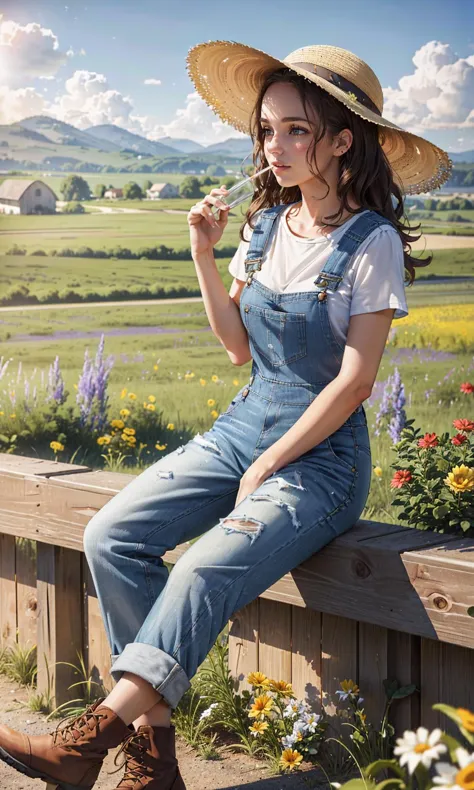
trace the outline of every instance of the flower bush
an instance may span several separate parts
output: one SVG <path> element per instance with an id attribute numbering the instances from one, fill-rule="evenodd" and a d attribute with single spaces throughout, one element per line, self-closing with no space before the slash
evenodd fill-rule
<path id="1" fill-rule="evenodd" d="M 432 708 L 442 712 L 455 722 L 466 743 L 462 743 L 457 739 L 437 728 L 430 733 L 426 727 L 420 727 L 415 731 L 406 730 L 401 737 L 397 738 L 393 753 L 394 757 L 389 759 L 379 759 L 360 769 L 361 778 L 351 780 L 342 785 L 336 782 L 330 784 L 340 790 L 384 790 L 388 787 L 392 788 L 424 790 L 471 790 L 474 786 L 474 752 L 464 747 L 474 746 L 474 713 L 464 708 L 457 708 L 437 702 Z M 385 778 L 388 771 L 394 775 L 376 783 L 376 777 L 383 772 Z"/>
<path id="2" fill-rule="evenodd" d="M 464 418 L 453 420 L 454 433 L 446 432 L 440 435 L 428 432 L 422 435 L 420 429 L 413 426 L 414 420 L 408 420 L 398 443 L 392 448 L 398 454 L 397 462 L 390 465 L 395 469 L 390 485 L 397 492 L 392 504 L 403 509 L 397 516 L 400 520 L 409 522 L 409 526 L 441 532 L 462 534 L 471 538 L 474 534 L 474 421 Z"/>

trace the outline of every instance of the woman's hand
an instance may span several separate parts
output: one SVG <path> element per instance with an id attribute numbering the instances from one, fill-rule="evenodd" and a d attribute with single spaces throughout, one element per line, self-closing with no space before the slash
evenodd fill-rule
<path id="1" fill-rule="evenodd" d="M 211 193 L 204 196 L 203 200 L 195 204 L 187 215 L 187 219 L 190 229 L 191 251 L 193 255 L 201 254 L 211 251 L 220 240 L 228 221 L 228 206 L 220 200 L 220 196 L 224 194 L 228 191 L 226 187 L 222 186 L 220 188 L 211 190 Z M 212 211 L 212 206 L 219 206 L 220 210 L 217 220 Z"/>
<path id="2" fill-rule="evenodd" d="M 246 471 L 242 477 L 241 477 L 239 489 L 235 503 L 234 508 L 247 496 L 251 494 L 269 477 L 274 473 L 265 465 L 258 458 Z"/>

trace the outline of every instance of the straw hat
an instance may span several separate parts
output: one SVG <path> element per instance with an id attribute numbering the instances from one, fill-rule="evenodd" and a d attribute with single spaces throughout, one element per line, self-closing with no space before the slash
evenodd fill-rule
<path id="1" fill-rule="evenodd" d="M 274 70 L 287 67 L 321 87 L 362 118 L 379 126 L 379 140 L 392 168 L 394 177 L 404 194 L 417 194 L 439 187 L 449 179 L 453 164 L 446 152 L 423 138 L 402 129 L 383 117 L 383 92 L 377 76 L 367 64 L 350 51 L 329 45 L 311 45 L 295 50 L 282 60 L 273 57 L 260 50 L 237 42 L 216 40 L 198 44 L 189 50 L 186 60 L 188 73 L 200 96 L 223 120 L 242 132 L 250 134 L 250 116 L 256 101 L 259 89 L 265 77 Z"/>

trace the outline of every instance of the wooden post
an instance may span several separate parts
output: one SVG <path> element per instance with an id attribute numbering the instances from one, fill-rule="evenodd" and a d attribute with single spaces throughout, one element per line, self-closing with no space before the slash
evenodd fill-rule
<path id="1" fill-rule="evenodd" d="M 74 683 L 85 680 L 71 667 L 56 663 L 60 661 L 69 662 L 78 667 L 79 662 L 78 653 L 83 653 L 82 587 L 81 574 L 81 554 L 77 551 L 38 542 L 37 547 L 37 564 L 38 630 L 38 691 L 44 692 L 48 691 L 48 670 L 50 676 L 51 686 L 50 691 L 57 706 L 68 700 L 83 696 L 84 687 L 68 688 Z"/>

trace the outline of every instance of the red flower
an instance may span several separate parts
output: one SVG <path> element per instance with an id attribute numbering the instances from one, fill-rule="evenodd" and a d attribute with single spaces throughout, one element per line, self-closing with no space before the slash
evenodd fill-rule
<path id="1" fill-rule="evenodd" d="M 425 433 L 424 437 L 418 440 L 418 446 L 422 448 L 426 448 L 435 447 L 438 445 L 438 439 L 436 433 Z"/>
<path id="2" fill-rule="evenodd" d="M 394 474 L 390 484 L 391 488 L 400 488 L 404 485 L 412 480 L 412 476 L 410 470 L 397 470 Z"/>
<path id="3" fill-rule="evenodd" d="M 459 419 L 453 420 L 453 426 L 459 431 L 469 432 L 474 431 L 474 421 L 462 418 L 464 419 Z"/>
<path id="4" fill-rule="evenodd" d="M 460 384 L 460 391 L 463 392 L 470 394 L 474 392 L 474 384 L 473 384 L 469 382 L 465 382 Z"/>
<path id="5" fill-rule="evenodd" d="M 468 439 L 466 435 L 462 433 L 457 433 L 451 440 L 452 444 L 456 446 L 457 446 L 461 445 L 467 441 L 468 441 Z"/>

